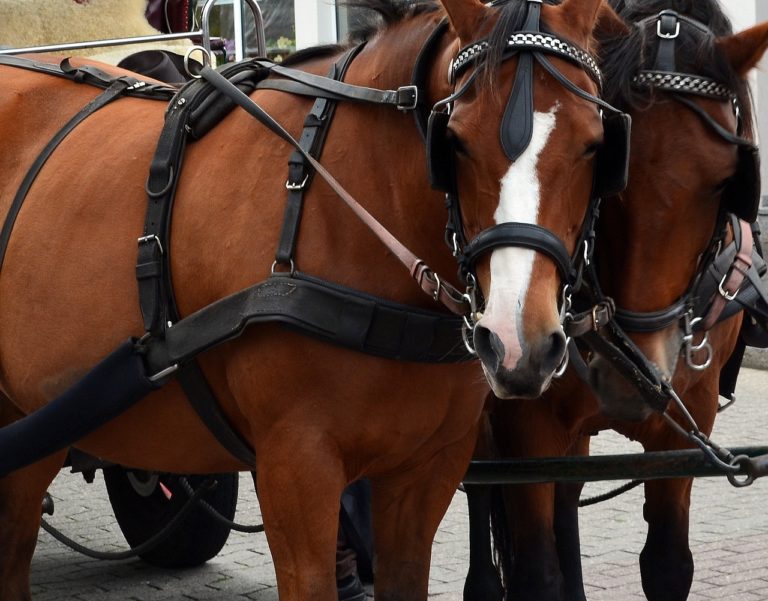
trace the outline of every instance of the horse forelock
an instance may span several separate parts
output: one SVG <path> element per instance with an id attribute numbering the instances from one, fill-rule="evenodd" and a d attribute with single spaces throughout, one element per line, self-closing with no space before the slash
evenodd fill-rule
<path id="1" fill-rule="evenodd" d="M 349 34 L 350 41 L 357 42 L 367 41 L 385 29 L 403 21 L 421 14 L 435 12 L 440 9 L 440 4 L 434 0 L 343 0 L 340 5 L 364 11 L 355 16 Z"/>
<path id="2" fill-rule="evenodd" d="M 650 18 L 665 10 L 673 10 L 705 25 L 715 36 L 708 36 L 683 25 L 676 46 L 677 70 L 709 78 L 725 85 L 736 93 L 744 118 L 744 135 L 749 138 L 753 136 L 752 103 L 748 86 L 734 70 L 724 55 L 715 45 L 716 38 L 733 34 L 732 24 L 717 0 L 609 0 L 610 4 L 622 19 L 631 26 L 629 35 L 614 37 L 599 37 L 599 56 L 605 82 L 603 93 L 607 101 L 625 110 L 641 109 L 650 103 L 648 90 L 640 90 L 633 86 L 632 80 L 640 70 L 653 68 L 657 50 L 656 21 Z"/>
<path id="3" fill-rule="evenodd" d="M 528 0 L 505 0 L 497 4 L 498 18 L 488 37 L 489 46 L 482 63 L 481 70 L 480 85 L 491 90 L 496 88 L 498 68 L 503 63 L 504 53 L 507 48 L 507 41 L 511 34 L 522 29 L 527 15 L 528 7 Z M 558 5 L 563 0 L 544 0 L 547 5 Z M 542 30 L 547 31 L 546 23 L 542 22 Z"/>

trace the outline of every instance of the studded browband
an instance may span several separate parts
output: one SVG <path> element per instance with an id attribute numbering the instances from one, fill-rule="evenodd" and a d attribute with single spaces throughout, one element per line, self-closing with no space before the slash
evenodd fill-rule
<path id="1" fill-rule="evenodd" d="M 555 36 L 543 32 L 523 31 L 511 34 L 507 41 L 507 52 L 517 52 L 523 50 L 533 51 L 556 55 L 572 62 L 582 67 L 598 85 L 602 87 L 602 75 L 595 58 L 588 52 L 570 43 Z M 489 47 L 489 41 L 481 40 L 463 48 L 452 62 L 449 68 L 449 77 L 452 82 L 466 68 L 486 53 Z"/>

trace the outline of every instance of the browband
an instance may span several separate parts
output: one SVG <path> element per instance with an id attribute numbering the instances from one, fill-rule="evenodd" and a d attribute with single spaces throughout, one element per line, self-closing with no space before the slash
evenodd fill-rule
<path id="1" fill-rule="evenodd" d="M 524 31 L 511 34 L 507 41 L 507 52 L 513 53 L 525 50 L 553 54 L 565 59 L 582 67 L 598 85 L 602 86 L 602 74 L 594 57 L 586 51 L 572 44 L 553 35 L 536 31 Z M 458 54 L 449 67 L 449 75 L 451 82 L 466 68 L 487 52 L 489 45 L 488 40 L 481 40 L 463 48 Z"/>

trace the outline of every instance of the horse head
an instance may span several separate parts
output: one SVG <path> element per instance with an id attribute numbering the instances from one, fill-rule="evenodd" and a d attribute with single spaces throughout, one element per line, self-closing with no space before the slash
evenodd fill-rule
<path id="1" fill-rule="evenodd" d="M 602 118 L 594 97 L 599 92 L 600 72 L 592 60 L 593 34 L 602 1 L 566 0 L 557 5 L 533 0 L 513 1 L 487 6 L 476 0 L 442 0 L 452 27 L 457 34 L 459 51 L 449 65 L 452 95 L 434 107 L 428 140 L 433 182 L 447 190 L 450 219 L 448 236 L 461 263 L 463 275 L 478 298 L 472 325 L 472 342 L 495 394 L 502 398 L 540 396 L 567 358 L 560 301 L 574 271 L 571 257 L 576 253 L 592 190 L 595 154 L 603 139 Z"/>
<path id="2" fill-rule="evenodd" d="M 635 26 L 601 46 L 606 51 L 602 63 L 608 84 L 606 98 L 632 114 L 634 124 L 628 185 L 623 193 L 604 202 L 598 239 L 600 280 L 605 292 L 616 300 L 618 321 L 665 386 L 687 387 L 696 382 L 706 364 L 722 365 L 734 346 L 736 329 L 730 327 L 728 335 L 712 330 L 715 340 L 711 345 L 695 326 L 703 317 L 700 305 L 709 301 L 701 297 L 702 274 L 734 234 L 727 215 L 732 213 L 746 221 L 755 221 L 759 196 L 759 177 L 752 137 L 751 105 L 745 77 L 761 58 L 768 45 L 768 22 L 734 35 L 729 22 L 714 1 L 687 3 L 660 0 L 622 8 L 620 15 Z M 652 412 L 646 398 L 602 356 L 591 362 L 591 382 L 607 415 L 642 420 Z M 679 5 L 679 12 L 668 10 Z"/>

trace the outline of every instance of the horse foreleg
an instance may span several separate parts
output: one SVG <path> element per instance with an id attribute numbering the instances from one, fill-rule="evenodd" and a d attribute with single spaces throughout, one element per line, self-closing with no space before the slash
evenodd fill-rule
<path id="1" fill-rule="evenodd" d="M 561 569 L 563 575 L 566 597 L 567 601 L 586 601 L 586 594 L 584 588 L 580 549 L 579 519 L 578 514 L 580 497 L 584 484 L 580 482 L 562 482 L 555 485 L 555 505 L 554 524 L 557 550 Z M 587 456 L 589 452 L 589 436 L 582 436 L 575 444 L 569 455 L 574 456 Z"/>
<path id="2" fill-rule="evenodd" d="M 469 463 L 476 435 L 474 430 L 461 440 L 446 447 L 406 470 L 384 477 L 372 478 L 374 539 L 376 555 L 375 566 L 375 597 L 377 601 L 423 601 L 427 600 L 432 543 L 439 524 L 448 508 Z"/>
<path id="3" fill-rule="evenodd" d="M 295 436 L 290 435 L 291 430 L 286 429 L 282 434 L 266 441 L 262 452 L 257 448 L 257 467 L 258 493 L 267 537 L 275 568 L 280 601 L 337 601 L 336 569 L 335 555 L 338 530 L 341 493 L 346 483 L 344 467 L 332 442 L 320 436 L 309 435 L 305 430 Z"/>
<path id="4" fill-rule="evenodd" d="M 65 453 L 61 452 L 29 466 L 16 471 L 0 479 L 0 601 L 30 601 L 30 567 L 39 531 L 43 498 L 48 487 L 64 463 Z M 1 398 L 0 403 L 0 426 L 6 425 L 21 417 L 6 398 Z"/>
<path id="5" fill-rule="evenodd" d="M 692 554 L 689 548 L 689 508 L 692 479 L 676 479 L 661 481 L 648 481 L 645 485 L 645 493 L 644 518 L 648 524 L 648 533 L 645 545 L 640 555 L 640 565 L 643 589 L 648 601 L 684 601 L 688 596 L 692 582 L 694 569 Z"/>
<path id="6" fill-rule="evenodd" d="M 469 566 L 463 592 L 463 601 L 475 601 L 479 599 L 486 601 L 503 601 L 504 593 L 499 574 L 493 561 L 492 552 L 492 543 L 490 533 L 490 519 L 493 490 L 491 486 L 465 485 L 468 512 L 469 534 Z"/>
<path id="7" fill-rule="evenodd" d="M 479 599 L 486 601 L 503 601 L 505 592 L 501 582 L 501 575 L 493 560 L 491 532 L 491 515 L 495 505 L 502 506 L 496 510 L 504 512 L 498 489 L 492 486 L 472 485 L 465 485 L 468 514 L 469 542 L 469 565 L 463 591 L 463 601 L 475 601 Z M 497 457 L 488 413 L 484 412 L 480 422 L 480 430 L 474 454 L 474 459 L 491 459 Z"/>
<path id="8" fill-rule="evenodd" d="M 583 484 L 579 482 L 570 482 L 568 483 L 556 483 L 555 488 L 555 505 L 554 524 L 557 550 L 560 566 L 564 581 L 566 601 L 586 601 L 581 563 L 578 506 Z"/>

